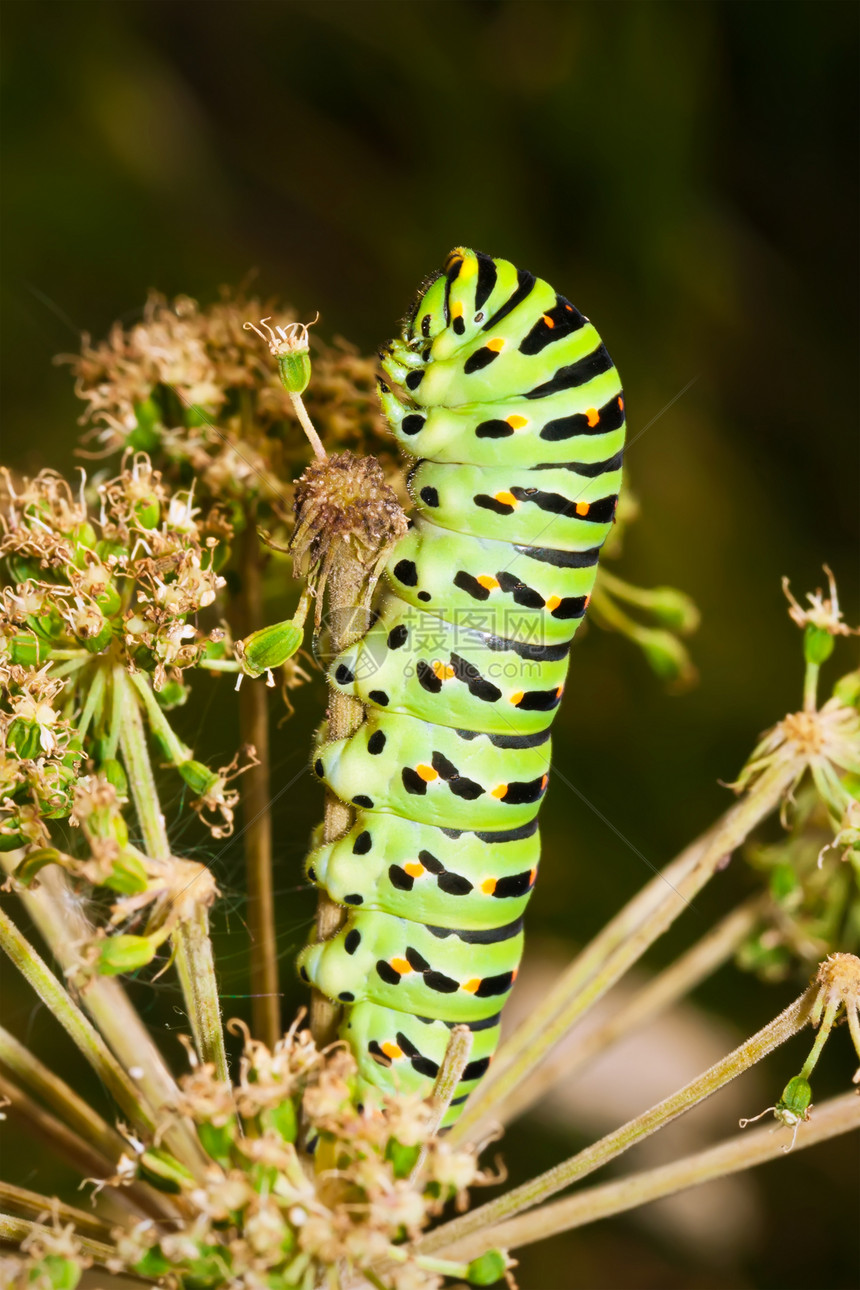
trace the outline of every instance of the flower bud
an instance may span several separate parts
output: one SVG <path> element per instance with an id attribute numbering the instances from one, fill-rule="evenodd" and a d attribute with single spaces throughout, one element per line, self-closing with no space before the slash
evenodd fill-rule
<path id="1" fill-rule="evenodd" d="M 146 890 L 148 883 L 148 876 L 145 868 L 141 860 L 134 852 L 124 851 L 113 863 L 110 874 L 104 879 L 104 886 L 123 895 L 134 895 L 139 894 Z"/>
<path id="2" fill-rule="evenodd" d="M 793 1127 L 797 1124 L 807 1119 L 812 1093 L 811 1087 L 808 1080 L 800 1076 L 794 1076 L 787 1084 L 775 1108 L 775 1116 L 789 1127 Z"/>
<path id="3" fill-rule="evenodd" d="M 145 1151 L 140 1158 L 139 1164 L 141 1176 L 161 1191 L 175 1194 L 194 1184 L 194 1178 L 190 1171 L 165 1150 L 153 1147 Z"/>
<path id="4" fill-rule="evenodd" d="M 860 708 L 860 668 L 840 678 L 833 687 L 833 696 L 839 700 L 844 706 Z"/>
<path id="5" fill-rule="evenodd" d="M 487 1286 L 492 1285 L 501 1280 L 504 1276 L 508 1266 L 508 1260 L 500 1250 L 490 1249 L 471 1261 L 468 1266 L 465 1277 L 469 1284 L 479 1286 Z"/>
<path id="6" fill-rule="evenodd" d="M 249 676 L 256 677 L 269 670 L 280 666 L 295 654 L 302 642 L 303 632 L 292 620 L 286 620 L 261 629 L 246 637 L 241 643 L 241 657 L 244 670 Z"/>
<path id="7" fill-rule="evenodd" d="M 651 668 L 661 679 L 672 682 L 685 683 L 691 682 L 695 674 L 686 649 L 677 638 L 667 631 L 643 630 L 636 638 L 642 649 Z"/>
<path id="8" fill-rule="evenodd" d="M 131 448 L 148 452 L 152 451 L 158 447 L 159 441 L 157 430 L 161 423 L 162 417 L 161 411 L 157 403 L 151 397 L 133 405 L 137 424 L 127 439 L 127 445 Z"/>

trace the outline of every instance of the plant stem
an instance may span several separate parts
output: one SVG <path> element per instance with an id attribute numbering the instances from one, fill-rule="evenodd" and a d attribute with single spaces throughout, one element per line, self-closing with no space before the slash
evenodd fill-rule
<path id="1" fill-rule="evenodd" d="M 446 1250 L 466 1237 L 530 1208 L 607 1163 L 707 1098 L 799 1031 L 809 1022 L 818 988 L 814 983 L 775 1019 L 715 1065 L 678 1091 L 576 1155 L 481 1207 L 435 1230 L 415 1247 L 420 1253 Z"/>
<path id="2" fill-rule="evenodd" d="M 652 1202 L 687 1188 L 694 1187 L 780 1157 L 787 1149 L 781 1135 L 770 1126 L 733 1137 L 710 1148 L 671 1163 L 593 1188 L 584 1189 L 570 1197 L 536 1209 L 456 1243 L 456 1248 L 446 1247 L 446 1253 L 469 1259 L 490 1248 L 514 1249 Z M 799 1126 L 793 1150 L 798 1150 L 860 1128 L 860 1101 L 854 1091 L 832 1099 L 815 1107 L 814 1116 Z"/>
<path id="3" fill-rule="evenodd" d="M 306 409 L 300 394 L 290 391 L 289 395 L 295 415 L 299 421 L 311 445 L 317 460 L 325 460 L 327 456 L 325 449 Z"/>
<path id="4" fill-rule="evenodd" d="M 427 1138 L 436 1134 L 449 1108 L 469 1059 L 473 1045 L 474 1033 L 465 1025 L 456 1025 L 452 1029 L 443 1059 L 438 1072 L 430 1098 L 431 1116 L 427 1128 Z M 426 1140 L 411 1171 L 410 1182 L 418 1178 L 427 1154 Z"/>
<path id="5" fill-rule="evenodd" d="M 73 1223 L 75 1230 L 97 1239 L 109 1239 L 111 1231 L 110 1223 L 104 1218 L 61 1202 L 56 1198 L 50 1198 L 24 1188 L 0 1180 L 0 1204 L 3 1208 L 18 1211 L 24 1216 L 38 1220 L 40 1216 L 46 1213 L 55 1213 L 58 1219 Z"/>
<path id="6" fill-rule="evenodd" d="M 213 1063 L 218 1077 L 226 1082 L 229 1078 L 221 1019 L 219 995 L 209 930 L 208 911 L 202 904 L 194 904 L 192 916 L 180 918 L 171 932 L 176 968 L 200 1061 Z M 158 797 L 140 708 L 135 689 L 142 692 L 144 703 L 158 707 L 146 678 L 131 678 L 121 669 L 116 669 L 115 684 L 123 688 L 123 719 L 120 734 L 120 744 L 132 796 L 148 854 L 154 858 L 169 859 L 170 850 Z"/>
<path id="7" fill-rule="evenodd" d="M 243 743 L 254 746 L 258 762 L 247 770 L 243 778 L 242 797 L 248 894 L 248 927 L 252 946 L 251 959 L 252 1025 L 255 1036 L 272 1048 L 282 1034 L 272 865 L 273 853 L 270 801 L 270 748 L 268 718 L 268 697 L 265 687 L 246 683 L 239 692 L 240 733 Z M 242 638 L 263 625 L 262 563 L 263 555 L 256 525 L 256 509 L 252 506 L 248 511 L 246 527 L 241 537 L 240 562 L 242 597 L 240 608 Z"/>
<path id="8" fill-rule="evenodd" d="M 332 568 L 327 584 L 329 616 L 330 650 L 336 655 L 359 639 L 367 629 L 370 615 L 361 606 L 361 593 L 366 580 L 366 568 L 358 561 L 350 558 L 345 550 Z M 347 738 L 357 730 L 364 717 L 364 707 L 357 697 L 339 692 L 330 685 L 327 713 L 327 739 L 331 741 Z M 323 1047 L 335 1039 L 341 1009 L 319 991 L 313 989 L 310 1012 L 311 1031 L 318 1046 Z M 350 829 L 354 820 L 354 809 L 331 791 L 326 790 L 323 837 L 325 843 L 336 841 Z M 318 893 L 316 937 L 319 942 L 327 940 L 339 930 L 346 918 L 345 907 L 335 904 L 321 888 Z"/>
<path id="9" fill-rule="evenodd" d="M 543 1001 L 500 1049 L 489 1071 L 451 1133 L 451 1141 L 461 1141 L 474 1135 L 475 1127 L 488 1116 L 496 1115 L 496 1108 L 563 1037 L 574 1023 L 630 968 L 686 908 L 752 830 L 778 806 L 805 763 L 801 757 L 784 758 L 762 773 L 747 793 L 702 837 L 691 844 L 675 861 L 648 883 L 575 959 Z"/>
<path id="10" fill-rule="evenodd" d="M 134 1124 L 148 1133 L 154 1132 L 156 1125 L 151 1109 L 144 1102 L 139 1091 L 91 1023 L 85 1016 L 42 959 L 4 911 L 0 908 L 0 945 L 45 1005 L 60 1023 L 95 1071 L 122 1110 Z"/>
<path id="11" fill-rule="evenodd" d="M 12 1081 L 0 1074 L 0 1096 L 9 1099 L 9 1114 L 26 1126 L 30 1134 L 45 1143 L 51 1150 L 67 1160 L 82 1177 L 103 1180 L 113 1176 L 119 1157 L 105 1157 L 86 1140 L 70 1129 L 35 1101 Z M 137 1214 L 158 1219 L 175 1218 L 176 1211 L 168 1198 L 160 1196 L 142 1183 L 135 1181 L 129 1187 L 111 1188 L 111 1197 L 125 1210 L 131 1209 Z"/>
<path id="12" fill-rule="evenodd" d="M 504 1102 L 495 1106 L 494 1115 L 504 1123 L 510 1123 L 541 1098 L 561 1078 L 569 1080 L 615 1043 L 642 1028 L 691 991 L 731 956 L 757 923 L 769 902 L 768 897 L 754 897 L 732 912 L 685 953 L 631 996 L 617 1012 L 571 1047 L 566 1044 L 554 1059 L 532 1069 Z"/>
<path id="13" fill-rule="evenodd" d="M 162 1056 L 119 982 L 114 979 L 96 977 L 89 982 L 81 1000 L 122 1066 L 131 1072 L 142 1097 L 155 1114 L 174 1105 L 180 1091 Z M 66 875 L 56 867 L 40 872 L 38 889 L 20 891 L 19 897 L 61 968 L 68 973 L 78 966 L 75 946 L 93 939 L 95 929 L 83 912 L 80 901 L 71 892 Z M 173 1117 L 163 1135 L 164 1144 L 197 1175 L 208 1162 L 195 1134 L 186 1122 Z M 11 874 L 17 862 L 15 852 L 0 853 L 0 864 Z"/>
<path id="14" fill-rule="evenodd" d="M 80 1136 L 110 1161 L 116 1161 L 126 1147 L 124 1140 L 97 1112 L 56 1074 L 45 1066 L 9 1032 L 0 1026 L 0 1069 L 6 1069 L 53 1109 Z"/>
<path id="15" fill-rule="evenodd" d="M 0 1243 L 19 1247 L 26 1238 L 34 1233 L 50 1230 L 43 1224 L 20 1218 L 0 1214 Z M 82 1253 L 104 1268 L 117 1254 L 114 1246 L 86 1237 L 80 1237 L 76 1239 Z"/>

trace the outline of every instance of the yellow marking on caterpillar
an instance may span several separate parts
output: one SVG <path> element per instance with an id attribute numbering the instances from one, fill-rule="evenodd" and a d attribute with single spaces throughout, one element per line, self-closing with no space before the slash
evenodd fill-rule
<path id="1" fill-rule="evenodd" d="M 425 782 L 430 783 L 439 777 L 436 770 L 423 764 L 419 764 L 416 768 L 416 772 Z"/>
<path id="2" fill-rule="evenodd" d="M 598 409 L 592 407 L 587 409 L 585 413 L 588 425 L 591 429 L 599 424 L 600 416 Z"/>
<path id="3" fill-rule="evenodd" d="M 424 866 L 418 862 L 410 862 L 403 866 L 405 872 L 415 879 L 420 878 L 425 872 Z"/>
<path id="4" fill-rule="evenodd" d="M 452 319 L 458 318 L 463 316 L 464 310 L 463 304 L 460 302 L 452 303 L 450 311 Z"/>
<path id="5" fill-rule="evenodd" d="M 491 895 L 494 893 L 497 883 L 496 878 L 491 877 L 484 880 L 481 885 L 481 889 L 484 894 Z"/>
<path id="6" fill-rule="evenodd" d="M 454 247 L 444 262 L 443 268 L 443 272 L 447 274 L 458 260 L 462 262 L 464 258 L 466 248 L 460 247 Z"/>
<path id="7" fill-rule="evenodd" d="M 508 785 L 504 784 L 498 786 L 491 791 L 492 796 L 500 800 L 504 798 L 508 791 Z"/>
<path id="8" fill-rule="evenodd" d="M 549 329 L 553 329 L 555 326 L 555 321 L 547 314 L 542 314 L 542 320 Z"/>
<path id="9" fill-rule="evenodd" d="M 438 660 L 435 660 L 432 665 L 432 670 L 439 680 L 445 681 L 455 676 L 455 669 L 451 666 L 445 664 Z"/>
<path id="10" fill-rule="evenodd" d="M 474 978 L 462 984 L 461 989 L 470 993 L 476 993 L 481 984 L 481 978 Z"/>
<path id="11" fill-rule="evenodd" d="M 516 707 L 522 700 L 524 696 L 524 691 L 519 691 L 510 696 L 510 702 Z"/>
<path id="12" fill-rule="evenodd" d="M 503 490 L 494 495 L 495 500 L 503 504 L 516 508 L 519 504 L 519 503 L 512 493 Z"/>
<path id="13" fill-rule="evenodd" d="M 582 517 L 587 516 L 591 505 L 587 502 L 576 502 L 576 515 Z"/>
<path id="14" fill-rule="evenodd" d="M 413 971 L 412 967 L 406 959 L 395 957 L 390 962 L 390 966 L 401 975 L 407 975 Z"/>
<path id="15" fill-rule="evenodd" d="M 528 424 L 528 419 L 522 416 L 516 414 L 512 414 L 505 419 L 508 425 L 514 430 L 522 428 Z"/>
<path id="16" fill-rule="evenodd" d="M 486 348 L 496 353 L 501 352 L 506 343 L 504 338 L 497 337 L 490 340 L 486 343 Z"/>
<path id="17" fill-rule="evenodd" d="M 491 591 L 498 588 L 500 584 L 496 578 L 490 575 L 481 575 L 476 578 L 477 582 L 487 590 Z"/>
<path id="18" fill-rule="evenodd" d="M 403 1050 L 396 1044 L 388 1041 L 380 1045 L 381 1051 L 392 1060 L 396 1060 L 403 1057 Z"/>
<path id="19" fill-rule="evenodd" d="M 547 599 L 545 607 L 551 611 L 557 608 L 561 603 L 561 598 L 556 595 L 552 595 Z"/>

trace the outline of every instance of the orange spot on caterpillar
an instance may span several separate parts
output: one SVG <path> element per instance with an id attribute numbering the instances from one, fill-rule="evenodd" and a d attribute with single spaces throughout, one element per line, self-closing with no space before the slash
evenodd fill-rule
<path id="1" fill-rule="evenodd" d="M 587 424 L 591 429 L 599 424 L 600 416 L 598 409 L 593 407 L 586 409 L 585 414 L 587 418 Z"/>
<path id="2" fill-rule="evenodd" d="M 438 776 L 437 771 L 431 767 L 427 766 L 423 764 L 419 764 L 416 768 L 416 772 L 422 780 L 428 783 L 433 782 Z"/>
<path id="3" fill-rule="evenodd" d="M 589 595 L 585 596 L 584 601 L 583 608 L 586 610 L 590 602 L 591 597 L 589 593 Z"/>
<path id="4" fill-rule="evenodd" d="M 462 984 L 461 989 L 470 993 L 475 993 L 479 988 L 481 984 L 481 978 L 474 978 Z"/>
<path id="5" fill-rule="evenodd" d="M 423 865 L 418 862 L 410 862 L 403 866 L 405 872 L 415 879 L 420 878 L 425 871 Z"/>
<path id="6" fill-rule="evenodd" d="M 545 791 L 548 784 L 548 778 L 549 778 L 547 774 L 542 776 L 541 785 L 541 791 Z"/>
<path id="7" fill-rule="evenodd" d="M 484 894 L 491 895 L 494 893 L 497 883 L 496 878 L 491 877 L 484 880 L 481 885 L 481 889 Z"/>
<path id="8" fill-rule="evenodd" d="M 519 504 L 519 503 L 512 493 L 503 490 L 494 495 L 495 499 L 501 503 L 516 508 Z"/>
<path id="9" fill-rule="evenodd" d="M 573 312 L 573 306 L 569 303 L 568 302 L 565 306 L 566 310 L 570 312 Z"/>
<path id="10" fill-rule="evenodd" d="M 624 411 L 624 402 L 623 397 L 619 396 L 617 401 L 618 403 L 619 410 Z"/>
<path id="11" fill-rule="evenodd" d="M 504 784 L 498 786 L 491 791 L 492 796 L 500 800 L 504 798 L 508 791 L 508 785 Z"/>
<path id="12" fill-rule="evenodd" d="M 528 419 L 517 414 L 512 414 L 505 419 L 508 425 L 515 430 L 522 428 L 528 424 Z"/>
<path id="13" fill-rule="evenodd" d="M 516 967 L 512 969 L 511 976 L 511 981 L 512 985 L 517 978 L 519 970 L 520 968 Z"/>
<path id="14" fill-rule="evenodd" d="M 546 608 L 551 611 L 558 607 L 561 602 L 561 598 L 556 595 L 551 595 L 546 602 Z"/>
<path id="15" fill-rule="evenodd" d="M 577 516 L 583 517 L 587 515 L 591 505 L 587 502 L 576 502 L 576 512 Z"/>
<path id="16" fill-rule="evenodd" d="M 555 321 L 547 314 L 542 315 L 542 320 L 549 329 L 553 329 L 555 326 Z"/>
<path id="17" fill-rule="evenodd" d="M 563 693 L 564 689 L 564 685 L 559 685 L 556 690 L 556 698 L 560 698 Z"/>
<path id="18" fill-rule="evenodd" d="M 445 664 L 438 660 L 435 660 L 432 665 L 432 669 L 438 679 L 444 681 L 451 678 L 455 675 L 455 669 L 451 666 Z"/>
<path id="19" fill-rule="evenodd" d="M 524 691 L 518 691 L 510 697 L 510 702 L 516 707 L 522 700 L 524 696 Z"/>
<path id="20" fill-rule="evenodd" d="M 536 880 L 537 872 L 537 868 L 533 867 L 530 871 L 529 882 L 529 886 L 532 887 Z"/>
<path id="21" fill-rule="evenodd" d="M 390 966 L 402 976 L 411 973 L 413 969 L 406 959 L 396 957 L 390 960 Z"/>
<path id="22" fill-rule="evenodd" d="M 397 1060 L 403 1056 L 403 1051 L 397 1044 L 390 1042 L 386 1042 L 380 1045 L 382 1052 L 392 1060 Z"/>
<path id="23" fill-rule="evenodd" d="M 500 584 L 496 578 L 489 575 L 482 575 L 477 577 L 476 581 L 482 586 L 489 591 L 491 591 L 499 587 Z"/>
<path id="24" fill-rule="evenodd" d="M 496 353 L 501 352 L 505 345 L 505 341 L 504 338 L 497 337 L 490 340 L 486 343 L 486 348 Z"/>

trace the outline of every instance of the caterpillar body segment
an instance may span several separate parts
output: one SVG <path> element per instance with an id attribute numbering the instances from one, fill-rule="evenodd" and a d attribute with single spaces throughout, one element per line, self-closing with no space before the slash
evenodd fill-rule
<path id="1" fill-rule="evenodd" d="M 356 1054 L 365 1097 L 396 1089 L 430 1092 L 453 1025 L 464 1021 L 475 1032 L 472 1056 L 448 1115 L 449 1124 L 490 1061 L 498 1036 L 498 1015 L 516 976 L 522 948 L 522 918 L 540 860 L 536 816 L 550 776 L 549 729 L 564 688 L 570 643 L 588 605 L 601 546 L 612 525 L 620 482 L 625 426 L 623 396 L 617 372 L 592 324 L 548 284 L 501 260 L 456 247 L 440 275 L 425 288 L 399 339 L 384 352 L 380 399 L 396 438 L 415 461 L 409 480 L 415 520 L 388 560 L 372 626 L 363 638 L 335 660 L 329 675 L 334 686 L 363 699 L 367 720 L 351 738 L 323 745 L 314 757 L 315 774 L 356 810 L 355 825 L 345 837 L 312 851 L 307 876 L 350 910 L 346 924 L 331 940 L 309 946 L 299 960 L 303 977 L 345 1007 L 342 1031 Z"/>

